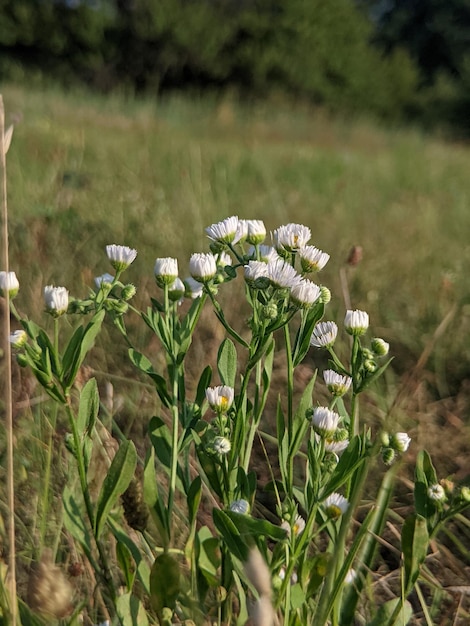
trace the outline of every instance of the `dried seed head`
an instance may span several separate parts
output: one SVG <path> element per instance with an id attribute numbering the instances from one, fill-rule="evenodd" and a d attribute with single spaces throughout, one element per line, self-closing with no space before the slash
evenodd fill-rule
<path id="1" fill-rule="evenodd" d="M 348 255 L 347 260 L 347 264 L 353 267 L 358 265 L 362 260 L 363 256 L 363 250 L 362 246 L 356 245 L 354 245 L 351 249 Z"/>
<path id="2" fill-rule="evenodd" d="M 32 567 L 29 578 L 28 585 L 28 603 L 30 608 L 44 616 L 60 619 L 65 617 L 72 611 L 72 603 L 73 589 L 63 570 L 53 562 L 51 552 L 48 550 L 43 553 L 40 561 Z"/>
<path id="3" fill-rule="evenodd" d="M 121 496 L 125 518 L 130 527 L 138 531 L 143 532 L 146 528 L 149 516 L 149 512 L 143 496 L 143 487 L 139 476 L 134 476 L 127 489 Z"/>

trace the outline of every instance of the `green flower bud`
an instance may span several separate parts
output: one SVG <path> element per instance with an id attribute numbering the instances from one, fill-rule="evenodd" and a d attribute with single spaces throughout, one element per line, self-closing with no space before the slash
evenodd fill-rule
<path id="1" fill-rule="evenodd" d="M 122 290 L 121 295 L 121 296 L 123 300 L 128 301 L 132 299 L 136 294 L 136 287 L 132 284 L 127 284 L 127 286 L 126 284 Z"/>
<path id="2" fill-rule="evenodd" d="M 276 303 L 275 302 L 271 302 L 262 307 L 262 317 L 266 320 L 275 320 L 278 316 L 278 307 Z"/>
<path id="3" fill-rule="evenodd" d="M 390 466 L 392 465 L 396 457 L 396 453 L 394 449 L 389 447 L 387 447 L 382 449 L 382 459 L 385 465 Z"/>
<path id="4" fill-rule="evenodd" d="M 466 486 L 463 486 L 461 489 L 460 494 L 461 498 L 466 502 L 470 502 L 470 487 Z"/>
<path id="5" fill-rule="evenodd" d="M 16 359 L 19 366 L 22 367 L 27 367 L 28 365 L 28 360 L 26 356 L 22 353 L 20 353 L 16 355 Z"/>
<path id="6" fill-rule="evenodd" d="M 331 291 L 325 286 L 321 285 L 320 287 L 321 295 L 320 299 L 323 304 L 328 304 L 331 300 Z"/>
<path id="7" fill-rule="evenodd" d="M 375 372 L 377 368 L 377 364 L 372 360 L 369 360 L 369 359 L 364 362 L 364 368 L 365 368 L 367 372 L 371 373 Z"/>
<path id="8" fill-rule="evenodd" d="M 371 348 L 375 355 L 380 357 L 388 355 L 389 350 L 389 343 L 385 342 L 382 338 L 374 338 L 371 342 Z"/>

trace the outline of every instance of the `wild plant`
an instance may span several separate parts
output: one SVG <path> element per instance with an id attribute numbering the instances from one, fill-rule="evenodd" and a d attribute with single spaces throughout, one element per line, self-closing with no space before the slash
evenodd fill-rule
<path id="1" fill-rule="evenodd" d="M 20 619 L 26 624 L 61 618 L 64 623 L 77 623 L 78 615 L 125 626 L 155 624 L 252 624 L 256 626 L 345 625 L 354 624 L 359 604 L 375 561 L 378 542 L 384 527 L 401 458 L 408 450 L 411 437 L 390 425 L 369 424 L 361 408 L 361 398 L 390 365 L 388 342 L 370 335 L 367 312 L 347 309 L 342 325 L 328 318 L 329 288 L 314 281 L 330 256 L 309 243 L 312 234 L 307 226 L 291 223 L 274 229 L 269 246 L 264 222 L 230 217 L 206 228 L 211 250 L 191 255 L 188 279 L 181 279 L 177 258 L 157 257 L 154 268 L 155 294 L 144 312 L 131 305 L 137 288 L 122 279 L 138 251 L 113 243 L 105 249 L 113 273 L 99 275 L 86 298 L 72 298 L 65 287 L 49 285 L 44 288 L 45 311 L 52 320 L 52 330 L 22 316 L 14 303 L 21 287 L 14 271 L 0 272 L 0 289 L 20 327 L 9 338 L 19 364 L 28 368 L 67 421 L 69 431 L 65 438 L 74 475 L 62 491 L 63 523 L 94 574 L 100 609 L 93 609 L 85 597 L 67 617 L 65 608 L 74 602 L 41 605 L 41 582 L 61 579 L 50 556 L 42 562 L 42 576 L 33 578 L 30 607 L 20 600 Z M 161 411 L 150 420 L 146 458 L 139 458 L 134 442 L 121 438 L 108 458 L 109 470 L 96 485 L 92 460 L 102 447 L 99 432 L 102 427 L 98 384 L 92 377 L 81 387 L 76 380 L 106 319 L 112 322 L 127 345 L 130 360 L 154 385 Z M 406 518 L 401 532 L 401 587 L 396 598 L 378 607 L 367 616 L 369 625 L 407 623 L 413 611 L 407 598 L 416 586 L 430 541 L 442 526 L 470 505 L 469 487 L 440 482 L 429 455 L 421 450 L 417 459 L 414 492 L 415 511 Z M 210 306 L 226 334 L 217 351 L 215 371 L 203 363 L 191 394 L 186 369 L 203 307 Z M 125 321 L 129 314 L 143 321 L 157 339 L 166 361 L 162 371 L 128 331 Z M 246 294 L 247 321 L 236 325 L 219 302 L 221 290 Z M 313 370 L 300 395 L 295 393 L 296 373 L 308 355 L 323 352 L 328 356 L 328 365 L 320 374 Z M 373 501 L 358 514 L 365 483 L 379 472 L 382 476 Z M 273 384 L 274 355 L 284 354 L 285 387 Z M 261 485 L 252 464 L 256 454 L 271 478 Z M 262 511 L 258 503 L 262 492 L 271 496 L 272 512 Z M 328 390 L 329 402 L 321 404 L 315 399 L 316 385 Z M 8 620 L 8 605 L 3 606 L 3 620 Z"/>

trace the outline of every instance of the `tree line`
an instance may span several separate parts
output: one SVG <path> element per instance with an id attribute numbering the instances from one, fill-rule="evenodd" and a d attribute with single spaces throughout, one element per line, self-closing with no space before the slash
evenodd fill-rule
<path id="1" fill-rule="evenodd" d="M 466 0 L 63 0 L 3 0 L 0 4 L 0 79 L 7 80 L 34 73 L 52 77 L 67 85 L 80 81 L 102 91 L 124 88 L 134 92 L 162 94 L 173 90 L 236 90 L 244 97 L 259 97 L 278 92 L 305 99 L 334 111 L 370 113 L 385 119 L 419 119 L 428 125 L 450 123 L 461 131 L 470 130 L 470 56 L 467 52 L 470 34 L 470 3 Z"/>

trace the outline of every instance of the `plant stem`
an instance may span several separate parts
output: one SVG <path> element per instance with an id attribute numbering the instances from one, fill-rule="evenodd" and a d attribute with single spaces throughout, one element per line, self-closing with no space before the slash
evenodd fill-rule
<path id="1" fill-rule="evenodd" d="M 8 290 L 5 290 L 5 297 L 6 305 L 3 317 L 5 376 L 5 426 L 7 442 L 7 484 L 8 520 L 9 558 L 8 556 L 10 603 L 10 616 L 12 625 L 16 626 L 17 620 L 16 575 L 15 532 L 14 471 L 14 447 L 13 424 L 12 386 L 11 351 L 10 338 L 10 301 Z M 8 229 L 6 158 L 5 144 L 4 111 L 3 99 L 0 94 L 0 146 L 1 192 L 2 233 L 3 255 L 2 262 L 4 271 L 9 272 L 9 252 Z"/>

